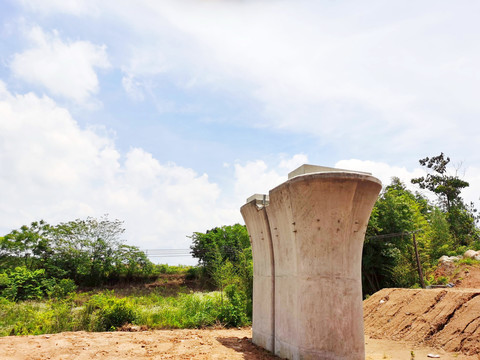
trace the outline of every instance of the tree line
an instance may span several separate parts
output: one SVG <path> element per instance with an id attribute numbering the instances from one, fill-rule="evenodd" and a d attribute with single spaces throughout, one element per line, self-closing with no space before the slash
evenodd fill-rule
<path id="1" fill-rule="evenodd" d="M 124 231 L 123 222 L 119 220 L 109 220 L 106 215 L 99 219 L 89 217 L 85 219 L 79 219 L 55 225 L 50 225 L 44 221 L 32 222 L 30 226 L 24 226 L 0 238 L 0 295 L 16 300 L 37 298 L 57 292 L 69 292 L 77 286 L 96 286 L 125 279 L 131 279 L 144 277 L 154 273 L 154 265 L 138 247 L 126 245 L 122 237 Z"/>

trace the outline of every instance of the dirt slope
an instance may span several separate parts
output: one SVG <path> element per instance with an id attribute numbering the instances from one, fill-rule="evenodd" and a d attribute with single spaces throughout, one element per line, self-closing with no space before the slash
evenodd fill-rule
<path id="1" fill-rule="evenodd" d="M 480 290 L 474 289 L 433 289 L 429 290 L 415 289 L 383 289 L 364 301 L 364 309 L 365 331 L 366 335 L 376 339 L 402 340 L 441 348 L 450 352 L 461 352 L 468 355 L 480 354 L 480 296 Z"/>
<path id="2" fill-rule="evenodd" d="M 455 284 L 455 288 L 473 288 L 480 289 L 480 265 L 476 264 L 475 265 L 461 264 L 453 262 L 445 262 L 447 263 L 440 264 L 433 274 L 435 279 L 442 277 L 447 278 L 449 282 Z"/>

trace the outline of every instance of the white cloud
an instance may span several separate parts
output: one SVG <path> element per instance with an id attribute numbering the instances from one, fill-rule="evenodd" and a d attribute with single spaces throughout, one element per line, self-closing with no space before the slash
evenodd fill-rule
<path id="1" fill-rule="evenodd" d="M 75 15 L 97 15 L 99 10 L 94 2 L 90 1 L 78 0 L 44 0 L 40 2 L 33 0 L 20 0 L 23 6 L 33 11 L 39 12 L 45 14 L 47 14 L 52 11 Z"/>
<path id="2" fill-rule="evenodd" d="M 237 162 L 234 166 L 235 170 L 235 188 L 234 190 L 239 207 L 244 204 L 245 200 L 253 194 L 268 194 L 270 190 L 287 180 L 288 173 L 303 164 L 308 163 L 308 157 L 303 154 L 296 154 L 289 158 L 284 155 L 280 157 L 279 161 L 271 160 L 268 164 L 263 160 L 248 161 L 243 165 Z"/>
<path id="3" fill-rule="evenodd" d="M 415 9 L 401 1 L 388 2 L 372 0 L 360 4 L 350 1 L 324 2 L 303 0 L 261 1 L 186 1 L 166 0 L 154 2 L 143 0 L 133 3 L 84 1 L 85 6 L 97 5 L 99 16 L 120 31 L 122 40 L 111 44 L 122 57 L 116 60 L 125 75 L 123 84 L 127 92 L 137 99 L 142 99 L 144 87 L 151 88 L 151 82 L 167 81 L 180 88 L 196 88 L 247 96 L 257 102 L 263 110 L 262 116 L 248 117 L 248 125 L 282 129 L 321 138 L 323 142 L 350 153 L 360 151 L 369 157 L 375 156 L 378 147 L 391 157 L 429 153 L 440 138 L 448 134 L 451 140 L 440 150 L 479 161 L 480 155 L 465 148 L 464 144 L 480 142 L 478 122 L 480 107 L 475 95 L 480 91 L 480 47 L 474 35 L 480 30 L 476 16 L 479 4 L 453 4 L 449 1 L 429 0 L 415 5 Z M 49 0 L 48 12 L 65 12 L 65 5 L 60 1 Z"/>
<path id="4" fill-rule="evenodd" d="M 280 175 L 273 169 L 268 170 L 268 165 L 262 160 L 248 161 L 245 165 L 235 164 L 235 192 L 239 197 L 243 197 L 243 202 L 250 196 L 254 194 L 268 194 L 269 190 L 286 180 L 286 175 Z"/>
<path id="5" fill-rule="evenodd" d="M 125 219 L 127 231 L 126 236 L 130 243 L 146 248 L 188 248 L 191 241 L 185 237 L 196 231 L 204 231 L 220 224 L 229 223 L 232 209 L 219 203 L 220 188 L 209 180 L 206 174 L 200 175 L 189 169 L 171 163 L 163 164 L 143 149 L 133 148 L 124 155 L 119 152 L 110 138 L 90 129 L 81 129 L 66 109 L 58 107 L 49 97 L 39 97 L 31 93 L 23 95 L 12 95 L 0 81 L 0 199 L 0 228 L 4 233 L 35 220 L 43 219 L 52 223 L 71 220 L 79 217 L 98 216 L 108 212 L 112 218 Z"/>
<path id="6" fill-rule="evenodd" d="M 338 161 L 334 166 L 341 169 L 369 172 L 374 176 L 381 180 L 384 187 L 390 184 L 393 177 L 397 177 L 412 191 L 418 191 L 434 202 L 436 199 L 435 195 L 426 190 L 421 190 L 417 185 L 411 184 L 411 179 L 421 177 L 426 175 L 425 169 L 418 167 L 411 170 L 404 167 L 395 166 L 380 162 L 365 160 L 351 159 Z M 472 202 L 478 205 L 480 203 L 479 199 L 480 189 L 480 168 L 476 167 L 466 167 L 464 173 L 453 174 L 455 171 L 451 169 L 453 175 L 457 175 L 461 178 L 469 182 L 470 186 L 462 191 L 461 195 L 467 203 Z"/>
<path id="7" fill-rule="evenodd" d="M 51 94 L 61 96 L 82 103 L 86 102 L 90 96 L 97 93 L 99 89 L 99 83 L 95 68 L 105 69 L 110 67 L 105 46 L 95 45 L 87 41 L 63 42 L 56 30 L 50 34 L 46 33 L 39 27 L 33 27 L 28 34 L 32 44 L 32 48 L 14 55 L 11 64 L 11 69 L 14 75 L 29 83 L 45 87 Z"/>
<path id="8" fill-rule="evenodd" d="M 334 167 L 349 170 L 361 171 L 368 172 L 382 181 L 383 186 L 386 186 L 390 184 L 393 177 L 397 177 L 411 189 L 418 190 L 411 185 L 410 184 L 410 179 L 417 177 L 424 176 L 425 172 L 421 169 L 417 168 L 411 171 L 404 167 L 394 166 L 381 162 L 366 160 L 351 159 L 347 160 L 341 160 L 336 163 Z"/>
<path id="9" fill-rule="evenodd" d="M 466 143 L 477 143 L 480 139 L 477 119 L 480 114 L 480 104 L 474 96 L 480 91 L 479 79 L 480 49 L 473 35 L 479 31 L 473 7 L 444 1 L 429 1 L 416 5 L 415 10 L 401 2 L 388 3 L 377 1 L 358 4 L 352 2 L 276 1 L 239 2 L 171 1 L 166 0 L 161 2 L 139 1 L 135 5 L 106 3 L 102 7 L 103 13 L 115 13 L 120 24 L 129 29 L 129 52 L 123 60 L 127 91 L 138 96 L 146 78 L 172 82 L 178 87 L 206 89 L 247 96 L 259 104 L 263 110 L 262 116 L 248 118 L 249 125 L 273 128 L 308 134 L 348 152 L 360 151 L 370 157 L 375 156 L 378 147 L 391 156 L 417 155 L 429 152 L 438 139 L 448 134 L 451 140 L 443 145 L 446 152 L 480 160 L 480 156 L 463 148 Z M 465 131 L 466 127 L 477 131 Z"/>
<path id="10" fill-rule="evenodd" d="M 333 162 L 339 158 L 360 157 L 376 161 L 344 160 L 335 166 L 370 171 L 388 185 L 392 176 L 399 176 L 407 185 L 412 177 L 424 175 L 420 168 L 410 169 L 395 164 L 409 164 L 405 159 L 415 159 L 442 151 L 469 164 L 480 162 L 480 152 L 475 150 L 480 139 L 478 94 L 480 90 L 480 43 L 475 39 L 480 29 L 476 16 L 480 5 L 429 0 L 411 6 L 401 1 L 387 2 L 376 0 L 358 3 L 352 1 L 320 2 L 303 0 L 255 1 L 220 1 L 174 0 L 125 2 L 69 1 L 48 0 L 42 9 L 32 1 L 23 0 L 34 10 L 46 14 L 55 12 L 98 16 L 102 26 L 111 26 L 115 31 L 115 38 L 102 33 L 93 43 L 108 44 L 112 63 L 124 73 L 122 83 L 126 92 L 137 100 L 154 99 L 157 84 L 164 82 L 179 89 L 172 98 L 154 100 L 160 108 L 177 108 L 168 102 L 189 96 L 183 90 L 195 90 L 200 99 L 203 92 L 233 94 L 232 98 L 247 98 L 246 106 L 253 104 L 250 116 L 235 119 L 253 127 L 265 127 L 306 135 L 311 142 L 318 138 L 319 151 L 326 150 Z M 236 184 L 233 192 L 240 205 L 250 194 L 265 192 L 285 180 L 290 167 L 305 159 L 300 154 L 290 160 L 280 158 L 276 164 L 260 160 L 234 163 Z M 45 35 L 42 31 L 33 50 L 49 48 L 50 44 L 60 43 L 61 47 L 70 47 L 78 42 L 65 43 L 56 35 Z M 478 167 L 469 167 L 466 174 L 472 186 L 464 192 L 466 198 L 478 199 Z M 78 87 L 85 90 L 79 98 L 88 97 L 98 89 L 98 81 L 92 69 L 97 65 L 89 62 L 95 80 Z M 129 155 L 143 159 L 154 180 L 156 165 L 137 149 Z M 119 156 L 116 169 L 111 176 L 118 180 L 126 165 Z M 113 197 L 126 202 L 131 198 L 125 193 L 114 193 Z M 160 213 L 159 217 L 169 218 L 169 213 Z M 134 196 L 139 189 L 128 189 Z M 100 53 L 105 51 L 89 43 Z M 141 195 L 138 202 L 146 201 Z"/>
<path id="11" fill-rule="evenodd" d="M 137 101 L 141 101 L 144 100 L 144 94 L 142 89 L 143 85 L 140 81 L 136 79 L 131 75 L 126 75 L 122 77 L 122 85 L 124 89 L 131 98 Z"/>
<path id="12" fill-rule="evenodd" d="M 465 169 L 465 173 L 462 178 L 469 182 L 469 187 L 463 190 L 461 196 L 468 202 L 474 202 L 477 208 L 479 208 L 480 202 L 480 167 L 476 166 L 477 167 L 469 167 Z"/>
<path id="13" fill-rule="evenodd" d="M 283 169 L 289 173 L 290 172 L 294 170 L 300 166 L 308 163 L 308 159 L 307 155 L 303 154 L 295 154 L 294 156 L 290 158 L 282 159 L 279 165 L 279 167 Z"/>

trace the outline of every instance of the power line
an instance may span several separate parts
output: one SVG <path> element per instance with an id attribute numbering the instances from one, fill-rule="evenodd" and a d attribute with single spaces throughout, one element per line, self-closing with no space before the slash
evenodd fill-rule
<path id="1" fill-rule="evenodd" d="M 167 249 L 164 248 L 160 249 L 141 249 L 147 256 L 151 258 L 166 257 L 193 257 L 192 249 Z M 231 254 L 235 254 L 242 251 L 238 249 L 226 247 L 222 249 L 222 253 Z M 204 250 L 196 250 L 194 254 L 200 255 L 208 253 L 211 250 L 206 249 Z"/>
<path id="2" fill-rule="evenodd" d="M 419 232 L 424 231 L 420 229 L 418 230 L 407 232 L 394 233 L 381 235 L 367 236 L 366 239 L 376 239 L 389 238 L 402 236 L 407 235 L 415 234 Z"/>

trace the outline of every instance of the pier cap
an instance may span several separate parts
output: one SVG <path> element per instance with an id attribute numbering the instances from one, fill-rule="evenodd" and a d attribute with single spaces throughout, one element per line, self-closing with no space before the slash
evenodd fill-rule
<path id="1" fill-rule="evenodd" d="M 268 205 L 269 201 L 269 195 L 263 194 L 253 194 L 253 195 L 247 198 L 246 203 L 249 203 L 255 201 L 255 204 L 258 205 Z"/>
<path id="2" fill-rule="evenodd" d="M 297 176 L 314 173 L 329 172 L 345 172 L 358 173 L 366 175 L 371 175 L 373 174 L 367 172 L 350 170 L 320 166 L 314 165 L 304 164 L 299 167 L 288 174 L 288 179 L 290 179 Z"/>

